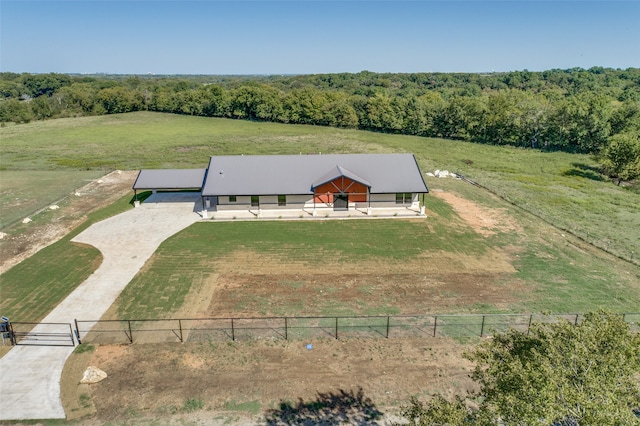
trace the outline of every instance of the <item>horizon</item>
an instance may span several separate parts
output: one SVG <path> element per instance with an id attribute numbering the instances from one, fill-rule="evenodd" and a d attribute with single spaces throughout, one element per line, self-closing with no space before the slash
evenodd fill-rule
<path id="1" fill-rule="evenodd" d="M 552 71 L 589 71 L 593 69 L 600 68 L 604 70 L 619 71 L 636 70 L 640 69 L 640 67 L 631 67 L 621 68 L 605 67 L 596 65 L 589 68 L 576 67 L 562 68 L 556 68 L 541 70 L 530 70 L 526 69 L 498 71 L 456 72 L 439 71 L 435 72 L 420 71 L 404 72 L 377 72 L 366 70 L 351 72 L 303 73 L 296 73 L 260 74 L 256 73 L 238 74 L 212 74 L 194 73 L 190 74 L 182 73 L 169 74 L 157 73 L 120 73 L 98 72 L 65 72 L 45 71 L 41 72 L 11 71 L 0 71 L 0 74 L 30 74 L 35 75 L 58 74 L 73 76 L 114 76 L 157 77 L 275 77 L 293 77 L 298 76 L 321 75 L 346 74 L 353 75 L 362 73 L 383 74 L 399 75 L 404 74 L 474 74 L 482 76 L 523 72 L 541 73 Z"/>

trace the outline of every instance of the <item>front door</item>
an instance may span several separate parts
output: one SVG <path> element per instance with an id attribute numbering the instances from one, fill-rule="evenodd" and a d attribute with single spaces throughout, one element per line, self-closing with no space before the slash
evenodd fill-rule
<path id="1" fill-rule="evenodd" d="M 348 210 L 348 194 L 345 193 L 341 194 L 336 193 L 335 195 L 334 193 L 334 210 Z"/>

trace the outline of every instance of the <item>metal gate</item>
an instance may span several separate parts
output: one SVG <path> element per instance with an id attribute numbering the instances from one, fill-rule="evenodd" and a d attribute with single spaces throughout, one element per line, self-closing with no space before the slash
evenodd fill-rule
<path id="1" fill-rule="evenodd" d="M 9 325 L 8 337 L 12 345 L 49 346 L 75 346 L 72 325 L 69 323 L 40 323 L 18 322 L 11 322 Z"/>

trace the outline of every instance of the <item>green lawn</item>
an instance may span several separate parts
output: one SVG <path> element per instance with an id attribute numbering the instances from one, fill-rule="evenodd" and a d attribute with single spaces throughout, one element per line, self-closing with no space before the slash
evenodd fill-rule
<path id="1" fill-rule="evenodd" d="M 132 197 L 126 196 L 110 206 L 90 215 L 84 224 L 57 242 L 41 250 L 33 256 L 10 269 L 0 276 L 0 312 L 15 321 L 36 322 L 41 320 L 56 306 L 70 294 L 73 290 L 93 273 L 101 263 L 102 257 L 99 251 L 93 247 L 71 243 L 71 239 L 92 224 L 131 208 L 130 201 Z"/>
<path id="2" fill-rule="evenodd" d="M 2 163 L 0 169 L 0 183 L 10 179 L 7 171 L 53 170 L 70 172 L 83 170 L 102 171 L 117 169 L 128 170 L 147 168 L 206 167 L 209 155 L 375 152 L 413 152 L 424 172 L 442 169 L 460 173 L 475 180 L 518 205 L 602 248 L 640 264 L 640 196 L 636 186 L 635 190 L 618 187 L 597 175 L 597 164 L 590 156 L 556 152 L 550 153 L 509 147 L 491 146 L 455 141 L 337 129 L 317 126 L 290 125 L 140 112 L 128 114 L 52 120 L 0 128 Z M 7 209 L 4 184 L 0 190 L 0 212 Z M 84 178 L 77 175 L 78 187 Z"/>
<path id="3" fill-rule="evenodd" d="M 355 274 L 368 272 L 360 263 L 387 265 L 412 264 L 430 253 L 444 252 L 459 255 L 480 256 L 495 248 L 518 254 L 513 257 L 514 274 L 500 276 L 497 285 L 509 293 L 512 283 L 524 284 L 527 291 L 505 310 L 483 304 L 467 307 L 466 312 L 585 312 L 602 308 L 618 312 L 636 312 L 640 303 L 640 268 L 606 255 L 598 255 L 575 246 L 558 231 L 499 200 L 477 200 L 488 207 L 503 209 L 523 227 L 521 232 L 505 231 L 486 238 L 472 231 L 446 203 L 432 196 L 426 203 L 438 214 L 422 221 L 390 220 L 365 220 L 308 222 L 264 221 L 197 223 L 162 244 L 143 273 L 137 275 L 118 299 L 118 317 L 123 318 L 168 318 L 181 307 L 189 290 L 210 274 L 218 272 L 215 265 L 232 258 L 235 251 L 268 254 L 276 259 L 306 263 L 322 270 L 328 254 L 345 265 L 345 269 Z M 322 300 L 309 300 L 305 303 L 294 297 L 273 307 L 274 301 L 247 294 L 246 301 L 257 305 L 256 314 L 264 311 L 289 316 L 308 316 L 307 304 L 312 302 L 315 311 L 327 315 L 352 315 L 355 311 L 369 314 L 410 313 L 392 303 L 382 306 L 353 306 L 332 296 L 332 289 L 326 289 L 327 297 Z M 457 182 L 449 182 L 450 190 L 459 190 L 470 199 L 479 198 L 482 190 Z M 281 284 L 295 289 L 304 286 L 304 282 L 286 281 Z"/>
<path id="4" fill-rule="evenodd" d="M 241 245 L 291 258 L 315 251 L 347 253 L 350 259 L 364 258 L 399 262 L 414 258 L 420 251 L 443 250 L 455 253 L 481 254 L 491 245 L 516 252 L 514 279 L 525 281 L 533 291 L 509 309 L 515 311 L 584 311 L 603 306 L 622 311 L 635 310 L 640 304 L 638 267 L 583 249 L 542 222 L 539 216 L 625 258 L 640 262 L 640 195 L 601 179 L 595 171 L 597 164 L 588 156 L 479 145 L 462 142 L 327 128 L 182 116 L 142 112 L 129 114 L 54 120 L 0 128 L 2 162 L 0 169 L 0 208 L 3 225 L 13 216 L 20 218 L 24 212 L 8 212 L 12 198 L 40 200 L 45 208 L 58 194 L 81 186 L 84 180 L 112 169 L 205 167 L 211 154 L 275 154 L 363 152 L 414 152 L 423 172 L 444 169 L 465 174 L 520 207 L 507 204 L 468 184 L 446 179 L 426 179 L 430 188 L 445 188 L 491 208 L 507 209 L 522 226 L 524 234 L 502 233 L 484 240 L 462 225 L 452 228 L 451 223 L 463 223 L 447 203 L 428 196 L 429 207 L 440 219 L 426 221 L 437 238 L 424 238 L 424 232 L 411 223 L 381 232 L 372 232 L 367 224 L 338 223 L 298 224 L 275 222 L 198 224 L 166 242 L 155 257 L 172 266 L 164 270 L 149 268 L 148 279 L 140 275 L 125 291 L 133 306 L 146 304 L 136 292 L 149 291 L 151 281 L 169 283 L 175 293 L 157 300 L 173 300 L 175 305 L 150 306 L 150 313 L 176 309 L 193 281 L 193 273 L 207 274 L 209 265 L 202 253 L 222 255 Z M 67 238 L 0 276 L 0 311 L 24 321 L 38 320 L 92 272 L 99 254 L 71 244 Z M 321 238 L 328 232 L 343 236 L 346 225 L 357 239 L 341 242 Z M 46 187 L 47 173 L 56 173 L 55 182 Z"/>

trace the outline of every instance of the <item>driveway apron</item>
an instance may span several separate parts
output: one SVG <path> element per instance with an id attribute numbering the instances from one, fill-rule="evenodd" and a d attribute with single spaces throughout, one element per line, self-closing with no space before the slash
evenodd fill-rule
<path id="1" fill-rule="evenodd" d="M 74 319 L 85 320 L 99 319 L 112 304 L 120 293 L 165 239 L 200 220 L 201 200 L 199 193 L 155 193 L 138 207 L 93 225 L 75 237 L 72 241 L 91 245 L 99 249 L 103 257 L 101 266 L 49 314 L 43 319 L 42 323 L 72 323 Z M 46 419 L 65 418 L 60 396 L 60 378 L 65 361 L 73 351 L 74 347 L 34 346 L 25 345 L 12 348 L 0 361 L 0 420 Z"/>

